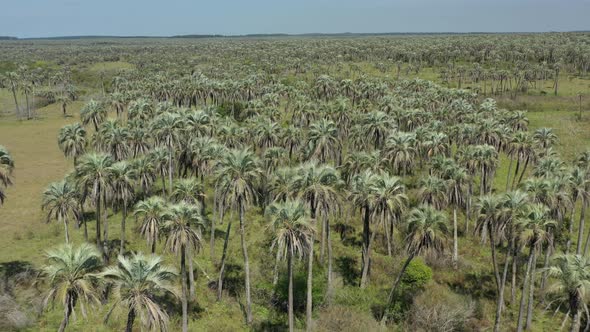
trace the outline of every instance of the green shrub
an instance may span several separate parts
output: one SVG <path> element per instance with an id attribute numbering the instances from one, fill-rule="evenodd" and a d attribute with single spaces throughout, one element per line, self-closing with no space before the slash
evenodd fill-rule
<path id="1" fill-rule="evenodd" d="M 305 312 L 306 304 L 307 282 L 307 264 L 303 262 L 300 264 L 296 264 L 294 267 L 293 279 L 294 284 L 293 288 L 294 298 L 294 308 L 295 312 Z M 326 289 L 326 279 L 324 269 L 316 265 L 313 269 L 314 274 L 313 279 L 312 297 L 314 308 L 322 304 L 325 297 Z M 275 290 L 275 307 L 285 312 L 287 311 L 288 297 L 288 276 L 285 269 L 284 273 L 281 273 Z"/>
<path id="2" fill-rule="evenodd" d="M 430 267 L 425 264 L 421 258 L 416 258 L 411 261 L 402 277 L 401 282 L 402 287 L 407 291 L 414 291 L 423 288 L 432 278 L 432 271 Z"/>

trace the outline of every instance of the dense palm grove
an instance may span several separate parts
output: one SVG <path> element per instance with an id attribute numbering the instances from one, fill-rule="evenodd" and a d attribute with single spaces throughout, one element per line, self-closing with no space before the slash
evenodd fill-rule
<path id="1" fill-rule="evenodd" d="M 42 194 L 46 221 L 61 223 L 65 245 L 49 251 L 43 272 L 47 301 L 64 309 L 60 330 L 65 330 L 77 310 L 85 316 L 91 305 L 108 304 L 106 319 L 124 319 L 127 332 L 135 326 L 150 330 L 198 329 L 199 311 L 218 303 L 240 302 L 243 323 L 257 330 L 306 328 L 313 331 L 320 310 L 342 304 L 343 289 L 362 289 L 353 296 L 368 297 L 367 313 L 384 328 L 409 327 L 418 329 L 471 330 L 488 319 L 493 331 L 533 329 L 535 316 L 545 309 L 573 332 L 590 324 L 587 293 L 590 282 L 589 240 L 585 231 L 585 213 L 590 197 L 590 150 L 564 161 L 554 148 L 558 138 L 549 127 L 529 131 L 526 111 L 500 109 L 494 100 L 482 95 L 523 92 L 542 80 L 553 80 L 556 93 L 560 68 L 586 73 L 590 62 L 586 34 L 491 37 L 450 36 L 385 39 L 329 39 L 245 41 L 218 40 L 144 47 L 133 43 L 120 55 L 121 44 L 56 50 L 49 45 L 37 46 L 46 58 L 73 62 L 36 74 L 51 81 L 39 87 L 41 97 L 66 105 L 82 93 L 72 85 L 83 77 L 69 68 L 80 63 L 129 57 L 138 67 L 101 80 L 98 93 L 89 98 L 79 113 L 79 122 L 64 126 L 57 135 L 57 143 L 74 168 L 63 180 L 50 184 Z M 437 274 L 465 274 L 477 260 L 485 260 L 486 270 L 471 290 L 440 278 L 467 300 L 469 295 L 489 302 L 492 309 L 477 316 L 473 307 L 446 307 L 451 314 L 420 312 L 416 304 L 425 285 L 419 281 Z M 437 64 L 443 81 L 456 80 L 457 89 L 440 86 L 425 80 L 399 78 L 400 70 L 412 71 Z M 6 150 L 0 147 L 0 190 L 10 184 L 14 162 Z M 394 76 L 367 76 L 355 62 L 366 62 Z M 7 75 L 5 82 L 34 73 L 23 67 Z M 72 243 L 72 231 L 81 232 L 86 243 Z M 9 56 L 22 53 L 22 44 L 7 48 Z M 460 85 L 467 80 L 480 86 L 464 91 Z M 34 117 L 34 110 L 17 111 L 20 117 Z M 212 268 L 209 276 L 198 263 L 206 261 Z M 272 327 L 260 323 L 275 316 Z M 64 54 L 82 52 L 68 61 Z M 500 176 L 498 170 L 507 165 L 508 171 Z M 173 52 L 151 52 L 172 47 Z M 201 60 L 207 65 L 191 69 Z"/>

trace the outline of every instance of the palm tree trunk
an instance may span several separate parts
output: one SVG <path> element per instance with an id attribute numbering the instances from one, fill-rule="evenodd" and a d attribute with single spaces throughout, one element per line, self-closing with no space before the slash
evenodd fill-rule
<path id="1" fill-rule="evenodd" d="M 370 210 L 368 206 L 364 206 L 363 227 L 363 237 L 362 260 L 362 271 L 360 287 L 365 288 L 368 282 L 369 267 L 370 261 L 370 226 Z"/>
<path id="2" fill-rule="evenodd" d="M 580 329 L 580 310 L 575 310 L 574 313 L 570 330 L 570 332 L 578 332 Z"/>
<path id="3" fill-rule="evenodd" d="M 106 193 L 103 193 L 103 199 L 102 197 L 103 202 L 104 212 L 102 215 L 103 223 L 102 227 L 103 233 L 103 250 L 105 262 L 108 263 L 109 259 L 109 254 L 108 233 L 108 211 L 107 206 Z"/>
<path id="4" fill-rule="evenodd" d="M 568 254 L 572 243 L 571 238 L 574 230 L 573 230 L 575 214 L 575 208 L 577 201 L 577 196 L 573 199 L 571 215 L 569 224 L 568 231 L 566 246 L 565 253 Z"/>
<path id="5" fill-rule="evenodd" d="M 211 220 L 210 241 L 210 255 L 212 263 L 214 261 L 215 253 L 215 232 L 216 228 L 215 227 L 215 218 L 214 216 Z M 223 215 L 224 211 L 220 209 L 219 213 L 220 223 L 222 223 L 223 219 Z M 213 209 L 215 210 L 215 203 Z"/>
<path id="6" fill-rule="evenodd" d="M 506 187 L 506 191 L 508 191 L 510 183 L 511 169 L 512 171 L 513 159 L 514 159 L 512 155 L 510 155 L 510 159 L 509 166 L 507 173 Z"/>
<path id="7" fill-rule="evenodd" d="M 28 120 L 32 118 L 31 115 L 30 105 L 29 100 L 29 94 L 27 93 L 25 93 L 26 104 L 27 112 L 27 118 Z"/>
<path id="8" fill-rule="evenodd" d="M 172 193 L 173 169 L 172 160 L 173 162 L 172 154 L 173 154 L 172 150 L 172 146 L 170 146 L 169 149 L 169 163 L 168 161 L 169 170 L 168 174 L 169 180 L 169 195 L 173 194 Z"/>
<path id="9" fill-rule="evenodd" d="M 66 302 L 65 300 L 66 305 L 64 309 L 64 317 L 62 321 L 58 330 L 58 332 L 64 332 L 66 327 L 69 322 L 70 316 L 73 309 L 73 305 L 71 295 L 69 292 L 66 295 Z"/>
<path id="10" fill-rule="evenodd" d="M 132 332 L 133 327 L 136 314 L 135 311 L 135 309 L 130 308 L 127 319 L 127 322 L 125 331 L 128 332 Z"/>
<path id="11" fill-rule="evenodd" d="M 121 234 L 120 239 L 121 237 L 120 250 L 120 254 L 124 254 L 125 250 L 126 227 L 127 209 L 127 204 L 126 200 L 124 200 L 121 227 Z"/>
<path id="12" fill-rule="evenodd" d="M 312 232 L 310 240 L 310 245 L 308 259 L 308 273 L 307 277 L 306 312 L 306 330 L 309 332 L 312 328 L 312 305 L 313 307 L 312 298 L 313 276 L 313 270 L 314 248 L 314 235 Z"/>
<path id="13" fill-rule="evenodd" d="M 514 244 L 514 237 L 511 233 L 511 238 L 509 247 L 507 253 L 502 278 L 497 302 L 495 322 L 494 323 L 494 332 L 500 331 L 500 324 L 501 316 L 504 304 L 504 293 L 506 282 L 508 272 L 508 268 Z"/>
<path id="14" fill-rule="evenodd" d="M 496 251 L 496 246 L 494 234 L 494 230 L 489 228 L 488 232 L 490 243 L 492 258 L 494 273 L 496 285 L 497 292 L 499 293 L 500 289 L 500 277 L 497 264 Z"/>
<path id="15" fill-rule="evenodd" d="M 518 184 L 520 184 L 526 171 L 529 161 L 530 158 L 527 155 L 523 169 L 519 177 Z"/>
<path id="16" fill-rule="evenodd" d="M 454 206 L 453 211 L 453 253 L 452 260 L 455 266 L 455 268 L 457 267 L 458 257 L 458 243 L 457 222 L 457 206 Z"/>
<path id="17" fill-rule="evenodd" d="M 221 261 L 220 268 L 217 290 L 218 294 L 217 295 L 217 301 L 220 301 L 222 299 L 223 281 L 225 266 L 227 255 L 227 251 L 232 222 L 230 218 L 227 226 L 224 243 Z"/>
<path id="18" fill-rule="evenodd" d="M 186 249 L 185 245 L 181 245 L 181 273 L 182 293 L 182 297 L 181 301 L 182 305 L 182 332 L 188 332 L 188 305 L 187 292 L 186 259 Z"/>
<path id="19" fill-rule="evenodd" d="M 100 184 L 97 185 L 96 196 L 95 205 L 96 209 L 96 213 L 95 217 L 96 221 L 96 244 L 98 248 L 102 251 L 101 246 L 101 231 L 100 227 L 101 219 L 101 199 Z"/>
<path id="20" fill-rule="evenodd" d="M 193 257 L 191 247 L 187 248 L 188 264 L 189 287 L 189 299 L 193 299 L 195 292 L 194 272 L 193 263 Z"/>
<path id="21" fill-rule="evenodd" d="M 514 188 L 518 174 L 520 166 L 520 156 L 517 156 L 516 165 L 514 174 L 511 185 L 511 189 L 515 189 Z"/>
<path id="22" fill-rule="evenodd" d="M 583 234 L 585 230 L 585 214 L 586 204 L 586 200 L 582 195 L 581 208 L 580 217 L 578 234 L 577 245 L 576 254 L 580 255 L 581 251 L 582 245 L 582 240 Z"/>
<path id="23" fill-rule="evenodd" d="M 326 220 L 322 219 L 321 224 L 320 244 L 320 263 L 323 267 L 325 255 L 325 240 L 326 236 L 325 231 L 325 221 Z"/>
<path id="24" fill-rule="evenodd" d="M 288 258 L 288 270 L 289 286 L 288 293 L 288 317 L 289 331 L 292 332 L 294 331 L 294 323 L 293 300 L 293 276 L 292 257 L 292 253 L 290 248 L 289 247 Z"/>
<path id="25" fill-rule="evenodd" d="M 250 290 L 250 284 L 249 261 L 248 256 L 245 236 L 244 217 L 244 208 L 243 203 L 241 198 L 239 198 L 238 201 L 239 214 L 240 224 L 240 229 L 241 243 L 244 262 L 245 281 L 246 301 L 246 311 L 247 323 L 249 326 L 252 322 L 251 297 Z"/>
<path id="26" fill-rule="evenodd" d="M 518 316 L 517 323 L 517 332 L 522 332 L 523 328 L 522 324 L 522 320 L 524 316 L 524 309 L 526 296 L 526 292 L 530 275 L 531 269 L 534 253 L 534 249 L 531 247 L 527 264 L 525 276 L 523 280 L 522 292 L 521 296 Z"/>
<path id="27" fill-rule="evenodd" d="M 384 313 L 381 322 L 383 324 L 385 323 L 388 317 L 389 311 L 393 303 L 395 293 L 398 287 L 402 277 L 405 272 L 411 261 L 415 256 L 414 252 L 408 256 L 408 257 L 403 266 L 398 276 L 395 281 L 391 290 L 389 294 L 387 303 L 384 309 Z"/>
<path id="28" fill-rule="evenodd" d="M 333 256 L 331 239 L 331 235 L 329 223 L 329 219 L 328 219 L 324 212 L 324 222 L 326 231 L 327 247 L 328 256 L 328 260 L 327 295 L 328 304 L 332 296 L 332 290 L 333 276 L 332 272 L 333 268 L 332 264 L 333 262 Z"/>
<path id="29" fill-rule="evenodd" d="M 68 219 L 64 217 L 63 220 L 63 222 L 65 230 L 65 240 L 66 244 L 68 244 L 70 243 L 69 230 L 67 220 Z M 61 216 L 58 216 L 58 219 L 62 219 Z M 58 224 L 60 221 L 62 220 L 58 220 Z"/>
<path id="30" fill-rule="evenodd" d="M 276 255 L 275 260 L 275 264 L 273 272 L 273 287 L 276 287 L 277 283 L 278 285 L 279 274 L 279 270 L 280 256 L 280 252 L 278 249 Z"/>
<path id="31" fill-rule="evenodd" d="M 14 86 L 11 88 L 14 100 L 16 107 L 16 116 L 18 120 L 20 117 L 20 111 L 17 97 L 16 93 L 16 89 Z"/>
<path id="32" fill-rule="evenodd" d="M 82 222 L 84 226 L 84 238 L 87 243 L 88 241 L 88 231 L 86 219 L 84 216 L 84 208 L 83 204 L 80 204 L 80 217 Z"/>
<path id="33" fill-rule="evenodd" d="M 517 262 L 518 250 L 516 246 L 513 249 L 511 260 L 511 304 L 516 302 L 516 280 L 517 266 Z"/>
<path id="34" fill-rule="evenodd" d="M 533 310 L 534 302 L 533 304 L 534 296 L 535 281 L 536 259 L 536 250 L 533 250 L 533 255 L 531 263 L 531 270 L 529 286 L 529 292 L 528 296 L 529 296 L 527 309 L 527 313 L 525 329 L 528 330 L 531 328 L 532 322 Z"/>

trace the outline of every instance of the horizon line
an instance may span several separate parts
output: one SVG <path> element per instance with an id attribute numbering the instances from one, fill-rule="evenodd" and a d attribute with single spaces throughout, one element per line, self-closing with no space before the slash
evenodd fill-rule
<path id="1" fill-rule="evenodd" d="M 258 33 L 236 34 L 189 34 L 167 35 L 103 35 L 99 34 L 77 35 L 61 35 L 40 37 L 40 36 L 29 37 L 7 36 L 0 36 L 0 40 L 32 40 L 55 39 L 78 39 L 91 38 L 95 39 L 102 38 L 126 38 L 130 39 L 137 38 L 164 38 L 168 39 L 179 38 L 229 38 L 252 37 L 271 37 L 275 36 L 294 37 L 317 36 L 374 36 L 397 35 L 458 35 L 481 34 L 534 34 L 557 33 L 581 33 L 590 32 L 590 30 L 571 30 L 565 31 L 550 30 L 546 31 L 481 31 L 459 32 L 454 31 L 434 32 L 435 31 L 427 32 L 337 32 L 333 33 L 323 32 L 299 33 Z"/>

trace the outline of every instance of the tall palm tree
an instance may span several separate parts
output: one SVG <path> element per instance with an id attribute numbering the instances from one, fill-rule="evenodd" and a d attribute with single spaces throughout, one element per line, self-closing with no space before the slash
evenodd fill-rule
<path id="1" fill-rule="evenodd" d="M 458 262 L 458 251 L 457 218 L 457 212 L 458 208 L 465 205 L 465 198 L 467 191 L 467 185 L 470 180 L 466 170 L 458 165 L 453 165 L 445 169 L 442 175 L 446 182 L 446 186 L 448 198 L 448 202 L 453 208 L 453 252 L 452 259 L 454 263 Z"/>
<path id="2" fill-rule="evenodd" d="M 130 164 L 125 161 L 121 161 L 113 164 L 110 168 L 111 177 L 109 182 L 112 193 L 111 198 L 113 202 L 122 207 L 121 234 L 120 237 L 120 253 L 124 254 L 126 231 L 126 220 L 128 213 L 128 208 L 135 196 L 134 187 L 136 176 L 135 170 Z"/>
<path id="3" fill-rule="evenodd" d="M 386 173 L 381 173 L 376 177 L 374 181 L 370 186 L 370 200 L 372 216 L 371 217 L 373 221 L 383 228 L 387 239 L 388 255 L 392 256 L 392 248 L 391 241 L 393 237 L 393 230 L 396 223 L 401 219 L 401 215 L 404 214 L 409 204 L 409 199 L 405 192 L 405 186 L 399 177 L 391 176 Z M 371 235 L 369 245 L 366 265 L 370 265 L 370 253 L 376 230 Z M 368 276 L 364 276 L 368 281 Z"/>
<path id="4" fill-rule="evenodd" d="M 549 235 L 548 228 L 555 225 L 555 221 L 548 219 L 548 210 L 546 206 L 539 204 L 533 204 L 528 206 L 526 210 L 521 217 L 516 220 L 517 228 L 519 231 L 519 237 L 522 244 L 529 247 L 530 250 L 527 263 L 526 273 L 524 279 L 517 323 L 517 331 L 522 331 L 522 319 L 524 315 L 524 308 L 526 296 L 528 290 L 528 304 L 525 329 L 529 329 L 532 323 L 533 305 L 533 301 L 535 282 L 536 252 L 550 239 Z"/>
<path id="5" fill-rule="evenodd" d="M 43 193 L 42 209 L 46 211 L 47 215 L 47 222 L 54 218 L 59 222 L 63 222 L 65 231 L 65 241 L 67 245 L 70 241 L 68 222 L 70 218 L 77 220 L 81 214 L 78 193 L 78 188 L 72 183 L 63 179 L 62 181 L 50 184 Z"/>
<path id="6" fill-rule="evenodd" d="M 58 143 L 59 147 L 62 151 L 66 157 L 70 157 L 74 159 L 74 164 L 76 164 L 77 158 L 85 153 L 87 143 L 86 136 L 86 131 L 84 127 L 79 123 L 75 123 L 73 124 L 67 125 L 61 128 L 58 137 Z"/>
<path id="7" fill-rule="evenodd" d="M 504 208 L 503 199 L 500 195 L 486 195 L 479 198 L 477 205 L 478 214 L 477 219 L 476 232 L 480 233 L 483 241 L 487 237 L 489 238 L 494 276 L 496 286 L 496 290 L 499 296 L 501 281 L 497 261 L 496 251 L 497 239 L 502 233 L 505 227 L 505 220 L 503 217 Z"/>
<path id="8" fill-rule="evenodd" d="M 250 285 L 250 272 L 245 230 L 245 223 L 244 216 L 246 208 L 252 204 L 256 198 L 255 186 L 260 180 L 262 172 L 258 158 L 251 151 L 247 150 L 230 150 L 227 154 L 223 155 L 219 163 L 216 175 L 215 194 L 216 198 L 223 211 L 230 206 L 238 210 L 240 227 L 240 232 L 242 252 L 244 261 L 245 280 L 246 298 L 246 313 L 247 323 L 251 325 L 252 319 Z M 221 265 L 218 287 L 218 298 L 221 297 L 223 275 L 227 250 L 227 245 L 231 224 L 230 220 L 227 228 Z"/>
<path id="9" fill-rule="evenodd" d="M 421 204 L 427 204 L 432 206 L 438 209 L 442 209 L 446 205 L 447 201 L 447 189 L 445 180 L 437 176 L 426 176 L 428 177 L 421 178 L 418 183 L 419 190 L 418 195 Z"/>
<path id="10" fill-rule="evenodd" d="M 408 256 L 398 276 L 395 280 L 389 295 L 382 322 L 384 322 L 388 319 L 389 311 L 393 303 L 397 288 L 406 269 L 414 257 L 428 251 L 438 254 L 442 254 L 445 250 L 448 237 L 447 216 L 442 212 L 429 205 L 422 205 L 411 210 L 406 221 L 405 235 L 406 249 Z"/>
<path id="11" fill-rule="evenodd" d="M 190 204 L 200 204 L 204 210 L 204 202 L 205 194 L 203 185 L 197 178 L 191 177 L 193 178 L 186 178 L 175 180 L 172 191 L 172 198 L 177 202 L 183 201 Z"/>
<path id="12" fill-rule="evenodd" d="M 586 304 L 590 293 L 590 259 L 586 257 L 578 255 L 568 255 L 566 254 L 553 257 L 551 266 L 545 269 L 550 277 L 555 278 L 555 282 L 551 284 L 547 290 L 548 294 L 556 296 L 555 301 L 565 303 L 568 307 L 568 312 L 572 319 L 570 331 L 572 332 L 580 330 L 580 312 L 584 307 L 586 310 L 586 319 L 589 319 Z"/>
<path id="13" fill-rule="evenodd" d="M 4 188 L 12 184 L 12 173 L 14 169 L 14 161 L 11 155 L 8 151 L 4 146 L 0 145 L 0 205 L 4 203 L 5 197 Z"/>
<path id="14" fill-rule="evenodd" d="M 176 274 L 173 268 L 163 265 L 161 257 L 153 255 L 148 256 L 138 253 L 128 257 L 119 254 L 117 265 L 107 267 L 100 275 L 113 284 L 113 296 L 115 301 L 107 316 L 107 321 L 115 308 L 120 307 L 128 310 L 125 332 L 132 332 L 135 319 L 138 315 L 143 327 L 149 330 L 167 331 L 169 316 L 159 303 L 158 295 L 171 294 L 178 298 L 178 291 L 173 285 Z"/>
<path id="15" fill-rule="evenodd" d="M 290 200 L 280 203 L 274 203 L 267 208 L 266 212 L 267 216 L 271 219 L 269 225 L 273 233 L 273 242 L 272 246 L 277 248 L 280 257 L 287 260 L 289 285 L 288 290 L 288 313 L 289 331 L 294 331 L 293 294 L 293 258 L 298 257 L 300 258 L 309 252 L 309 248 L 313 245 L 312 240 L 312 235 L 314 231 L 307 217 L 303 202 Z"/>
<path id="16" fill-rule="evenodd" d="M 74 312 L 76 304 L 80 304 L 83 316 L 86 317 L 87 305 L 100 303 L 100 278 L 97 273 L 101 267 L 101 259 L 100 254 L 96 249 L 87 244 L 83 244 L 76 249 L 68 244 L 58 248 L 47 252 L 47 260 L 49 264 L 43 267 L 44 278 L 49 284 L 49 290 L 43 301 L 45 307 L 50 302 L 58 301 L 64 307 L 64 316 L 58 331 L 63 332 L 68 324 L 71 316 Z"/>
<path id="17" fill-rule="evenodd" d="M 371 190 L 373 184 L 376 180 L 376 175 L 369 170 L 366 170 L 362 173 L 355 176 L 352 180 L 351 187 L 349 195 L 349 199 L 352 203 L 354 207 L 359 209 L 362 215 L 363 231 L 362 264 L 361 272 L 362 271 L 361 278 L 360 287 L 363 288 L 366 286 L 368 280 L 370 261 L 370 224 L 372 211 Z"/>
<path id="18" fill-rule="evenodd" d="M 314 162 L 309 162 L 300 166 L 297 170 L 292 183 L 292 193 L 297 197 L 307 203 L 309 207 L 311 222 L 315 223 L 318 215 L 322 217 L 321 227 L 322 227 L 320 259 L 323 262 L 325 243 L 327 243 L 328 253 L 328 277 L 327 290 L 328 298 L 330 298 L 332 290 L 332 266 L 333 260 L 329 216 L 339 212 L 342 205 L 338 190 L 343 184 L 338 173 L 332 166 L 324 165 L 319 165 Z M 312 283 L 311 279 L 312 274 L 311 270 L 313 266 L 312 262 L 309 262 L 308 283 Z M 308 296 L 312 286 L 308 284 Z M 311 255 L 309 259 L 314 260 Z M 313 247 L 310 252 L 313 254 Z"/>
<path id="19" fill-rule="evenodd" d="M 187 286 L 187 276 L 186 259 L 192 260 L 190 253 L 199 251 L 202 245 L 201 227 L 203 226 L 203 217 L 198 206 L 181 202 L 170 207 L 171 218 L 163 225 L 167 235 L 166 248 L 171 252 L 180 256 L 181 275 L 182 285 L 182 326 L 183 332 L 188 331 L 188 302 L 189 296 Z"/>
<path id="20" fill-rule="evenodd" d="M 105 106 L 101 103 L 91 99 L 80 111 L 81 120 L 84 125 L 92 123 L 96 132 L 98 132 L 100 124 L 106 119 L 107 115 L 107 110 Z"/>
<path id="21" fill-rule="evenodd" d="M 151 253 L 154 254 L 156 250 L 156 245 L 159 240 L 161 231 L 165 223 L 171 216 L 167 208 L 167 202 L 162 198 L 158 196 L 153 196 L 137 203 L 134 210 L 134 216 L 140 221 L 139 230 L 140 234 L 145 237 L 148 245 L 151 249 Z"/>
<path id="22" fill-rule="evenodd" d="M 101 227 L 100 227 L 102 207 L 104 206 L 106 211 L 106 194 L 108 189 L 112 168 L 113 160 L 109 155 L 100 153 L 92 153 L 82 156 L 79 162 L 76 166 L 75 175 L 80 184 L 89 190 L 90 195 L 94 198 L 95 213 L 96 219 L 96 243 L 99 248 L 101 247 Z M 103 254 L 106 254 L 106 249 L 108 238 L 108 230 L 107 219 L 104 217 L 104 243 Z"/>
<path id="23" fill-rule="evenodd" d="M 182 119 L 178 114 L 166 112 L 155 118 L 152 123 L 152 127 L 157 143 L 167 149 L 168 153 L 168 164 L 169 190 L 172 190 L 173 169 L 173 163 L 174 149 L 178 144 L 183 125 Z"/>

